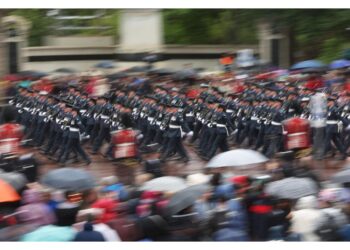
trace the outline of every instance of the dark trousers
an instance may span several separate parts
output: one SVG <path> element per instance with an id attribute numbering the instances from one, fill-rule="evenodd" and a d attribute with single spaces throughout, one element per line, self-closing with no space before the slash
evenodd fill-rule
<path id="1" fill-rule="evenodd" d="M 257 150 L 264 145 L 265 129 L 265 125 L 261 125 L 260 128 L 259 130 L 258 128 L 258 133 L 256 142 L 255 146 L 255 150 Z"/>
<path id="2" fill-rule="evenodd" d="M 66 149 L 62 157 L 62 159 L 60 159 L 60 162 L 65 163 L 68 159 L 70 153 L 73 152 L 74 152 L 79 155 L 86 161 L 90 161 L 90 159 L 81 146 L 80 142 L 80 138 L 68 138 L 67 140 L 67 144 Z"/>
<path id="3" fill-rule="evenodd" d="M 90 140 L 92 144 L 93 144 L 98 135 L 100 127 L 100 125 L 99 121 L 95 121 L 95 122 L 92 126 L 91 135 Z"/>
<path id="4" fill-rule="evenodd" d="M 36 139 L 37 146 L 41 146 L 44 142 L 50 126 L 48 125 L 51 125 L 47 122 L 43 122 L 40 127 L 40 130 L 37 131 Z"/>
<path id="5" fill-rule="evenodd" d="M 265 137 L 264 141 L 264 145 L 263 152 L 262 152 L 266 157 L 271 158 L 279 151 L 280 145 L 282 139 L 282 135 L 280 134 L 267 134 Z"/>
<path id="6" fill-rule="evenodd" d="M 227 142 L 227 134 L 221 133 L 219 134 L 217 134 L 211 148 L 209 152 L 208 157 L 211 158 L 215 155 L 218 149 L 219 149 L 223 152 L 229 151 L 228 150 L 229 148 Z"/>
<path id="7" fill-rule="evenodd" d="M 49 138 L 46 149 L 45 148 L 45 152 L 46 154 L 50 152 L 51 148 L 52 148 L 56 139 L 56 136 L 58 132 L 54 129 L 52 128 L 49 134 Z"/>
<path id="8" fill-rule="evenodd" d="M 188 157 L 187 154 L 187 153 L 182 143 L 181 137 L 170 137 L 167 143 L 167 145 L 164 153 L 162 158 L 166 159 L 167 158 L 173 153 L 179 153 L 181 157 Z"/>
<path id="9" fill-rule="evenodd" d="M 332 141 L 338 150 L 342 155 L 346 155 L 346 152 L 345 147 L 342 143 L 340 138 L 340 134 L 337 132 L 331 131 L 327 131 L 327 128 L 326 131 L 324 144 L 325 146 L 325 150 L 324 153 L 327 153 L 331 148 Z"/>
<path id="10" fill-rule="evenodd" d="M 149 126 L 146 133 L 145 137 L 143 141 L 143 145 L 146 146 L 154 141 L 155 135 L 156 137 L 156 132 L 157 132 L 155 127 L 153 126 Z"/>
<path id="11" fill-rule="evenodd" d="M 195 123 L 193 131 L 193 137 L 191 139 L 191 143 L 193 143 L 197 140 L 203 125 L 201 122 L 197 121 L 197 123 Z"/>
<path id="12" fill-rule="evenodd" d="M 209 152 L 215 140 L 216 135 L 217 133 L 216 134 L 216 129 L 214 128 L 209 128 L 208 133 L 208 137 L 209 135 L 207 143 L 203 146 L 202 151 L 203 152 L 206 154 L 208 152 Z"/>
<path id="13" fill-rule="evenodd" d="M 105 123 L 102 121 L 100 123 L 100 129 L 98 134 L 96 138 L 95 139 L 93 146 L 93 151 L 96 152 L 99 150 L 105 140 L 108 141 L 110 135 L 109 130 L 109 128 L 107 124 L 103 124 Z"/>
<path id="14" fill-rule="evenodd" d="M 248 145 L 249 147 L 252 146 L 257 139 L 258 138 L 259 130 L 257 128 L 257 122 L 253 121 L 255 122 L 251 122 L 249 129 L 248 136 L 249 142 L 248 140 Z"/>

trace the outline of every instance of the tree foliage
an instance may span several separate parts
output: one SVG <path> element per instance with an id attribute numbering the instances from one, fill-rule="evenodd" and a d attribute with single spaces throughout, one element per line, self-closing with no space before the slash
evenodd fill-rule
<path id="1" fill-rule="evenodd" d="M 168 9 L 163 11 L 164 30 L 165 42 L 169 44 L 254 44 L 258 43 L 257 24 L 262 20 L 267 20 L 272 22 L 276 30 L 288 28 L 293 39 L 293 54 L 298 60 L 316 58 L 327 62 L 345 55 L 344 50 L 350 47 L 350 32 L 345 29 L 350 26 L 350 10 L 346 9 L 228 9 Z M 30 45 L 41 45 L 42 36 L 58 33 L 52 27 L 53 22 L 51 18 L 46 17 L 47 10 L 27 10 L 15 10 L 11 13 L 24 16 L 32 22 L 32 28 L 30 34 Z M 64 34 L 93 35 L 114 35 L 117 39 L 118 29 L 118 10 L 111 9 L 106 11 L 106 15 L 100 19 L 85 21 L 75 20 L 75 24 L 95 26 L 109 25 L 112 29 L 104 30 L 88 30 L 63 32 Z M 94 10 L 85 9 L 81 10 L 75 9 L 73 10 L 64 10 L 66 15 L 90 15 Z"/>

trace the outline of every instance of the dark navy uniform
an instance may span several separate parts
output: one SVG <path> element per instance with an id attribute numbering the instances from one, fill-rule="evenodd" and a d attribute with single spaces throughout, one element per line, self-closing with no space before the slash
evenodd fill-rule
<path id="1" fill-rule="evenodd" d="M 171 113 L 170 121 L 167 129 L 166 136 L 168 137 L 168 141 L 163 155 L 161 156 L 161 160 L 163 161 L 168 158 L 171 154 L 176 153 L 174 154 L 179 153 L 183 160 L 187 162 L 189 160 L 188 157 L 187 153 L 182 143 L 182 135 L 184 131 L 186 133 L 190 131 L 181 114 L 177 113 L 173 113 L 172 115 Z"/>
<path id="2" fill-rule="evenodd" d="M 327 117 L 326 125 L 325 144 L 325 153 L 327 153 L 331 148 L 331 142 L 333 142 L 336 147 L 339 151 L 344 159 L 346 158 L 346 152 L 345 147 L 342 142 L 340 138 L 341 127 L 343 118 L 341 117 L 341 113 L 338 107 L 334 106 L 330 107 L 329 106 Z"/>

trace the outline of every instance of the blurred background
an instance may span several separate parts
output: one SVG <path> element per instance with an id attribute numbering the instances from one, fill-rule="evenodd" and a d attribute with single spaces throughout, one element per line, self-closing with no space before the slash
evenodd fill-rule
<path id="1" fill-rule="evenodd" d="M 3 61 L 8 61 L 11 67 L 4 64 L 0 72 L 4 74 L 24 70 L 38 70 L 47 71 L 56 69 L 58 61 L 67 63 L 66 67 L 72 67 L 78 70 L 84 70 L 102 60 L 111 60 L 118 61 L 120 67 L 128 67 L 143 59 L 146 53 L 158 53 L 159 66 L 164 67 L 181 68 L 187 60 L 197 67 L 204 67 L 211 71 L 220 68 L 217 59 L 224 53 L 231 53 L 236 56 L 240 50 L 248 49 L 258 63 L 269 63 L 275 66 L 286 68 L 296 62 L 312 58 L 328 63 L 337 58 L 350 58 L 350 11 L 346 9 L 285 9 L 281 10 L 255 9 L 204 9 L 128 10 L 110 9 L 106 10 L 78 9 L 49 10 L 45 9 L 21 9 L 13 10 L 7 9 L 0 12 L 3 21 L 2 38 L 5 42 L 1 50 Z M 12 19 L 7 16 L 16 16 L 21 18 Z M 7 60 L 6 55 L 12 59 Z"/>

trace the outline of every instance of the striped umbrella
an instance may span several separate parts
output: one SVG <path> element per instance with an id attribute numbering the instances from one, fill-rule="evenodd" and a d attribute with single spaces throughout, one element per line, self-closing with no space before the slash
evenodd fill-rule
<path id="1" fill-rule="evenodd" d="M 265 189 L 265 192 L 270 195 L 283 199 L 298 199 L 306 196 L 318 194 L 318 188 L 315 182 L 308 178 L 301 178 L 291 177 L 289 178 L 283 179 L 278 181 L 272 182 L 267 185 Z"/>

